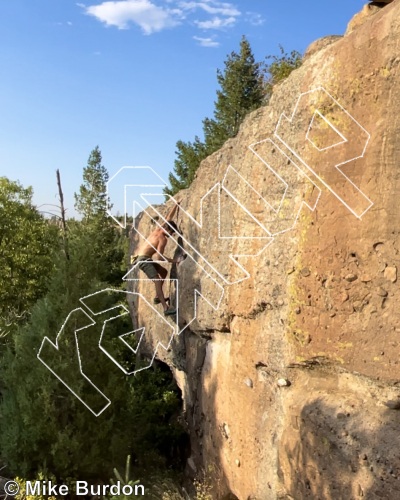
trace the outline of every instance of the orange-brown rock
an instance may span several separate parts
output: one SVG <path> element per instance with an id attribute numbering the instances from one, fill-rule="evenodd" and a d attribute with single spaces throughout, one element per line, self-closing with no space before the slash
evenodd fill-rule
<path id="1" fill-rule="evenodd" d="M 276 88 L 269 104 L 248 116 L 236 138 L 203 162 L 190 189 L 181 193 L 182 206 L 199 223 L 182 216 L 180 222 L 184 235 L 198 251 L 185 246 L 190 256 L 179 268 L 180 330 L 169 351 L 158 348 L 157 357 L 170 365 L 182 390 L 192 447 L 191 470 L 205 468 L 213 477 L 215 499 L 231 493 L 241 500 L 394 498 L 400 498 L 399 414 L 396 403 L 400 398 L 400 292 L 397 279 L 400 256 L 400 169 L 400 0 L 395 1 L 353 25 L 347 35 L 309 55 L 302 67 Z M 155 320 L 140 301 L 136 312 L 139 325 L 146 327 L 146 349 L 149 355 L 160 340 L 168 342 L 168 331 L 157 329 Z M 259 237 L 265 236 L 265 227 L 275 236 L 271 244 L 261 252 Z M 154 295 L 153 284 L 140 284 L 140 291 L 150 298 Z M 152 228 L 144 215 L 138 223 L 142 233 Z M 237 258 L 248 275 L 228 255 L 247 254 Z M 305 199 L 310 208 L 303 205 L 298 219 L 293 216 Z M 290 119 L 296 110 L 292 123 L 283 117 L 274 136 L 282 112 Z M 198 298 L 196 319 L 192 314 Z M 334 167 L 340 164 L 345 177 Z"/>
<path id="2" fill-rule="evenodd" d="M 375 14 L 375 13 L 379 12 L 382 6 L 385 2 L 381 4 L 374 2 L 375 3 L 366 4 L 361 11 L 354 16 L 349 23 L 347 28 L 346 33 L 347 34 L 351 33 L 355 29 L 363 24 L 370 16 Z"/>
<path id="3" fill-rule="evenodd" d="M 310 44 L 305 53 L 303 59 L 305 60 L 317 52 L 323 49 L 333 43 L 339 40 L 339 39 L 343 37 L 339 35 L 333 35 L 329 36 L 326 36 L 319 39 Z"/>

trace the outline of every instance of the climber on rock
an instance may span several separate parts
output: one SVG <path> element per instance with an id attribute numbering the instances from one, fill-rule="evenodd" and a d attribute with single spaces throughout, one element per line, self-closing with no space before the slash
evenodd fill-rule
<path id="1" fill-rule="evenodd" d="M 169 272 L 161 265 L 153 261 L 154 254 L 157 260 L 162 260 L 171 263 L 178 263 L 182 259 L 171 259 L 163 255 L 169 236 L 175 233 L 179 233 L 178 227 L 173 220 L 181 202 L 178 202 L 169 212 L 166 217 L 166 221 L 159 228 L 155 229 L 143 243 L 139 247 L 135 256 L 132 256 L 131 261 L 132 264 L 139 263 L 138 268 L 146 274 L 146 276 L 154 282 L 157 296 L 154 300 L 154 304 L 162 304 L 165 316 L 176 315 L 176 310 L 168 305 L 169 298 L 165 298 L 163 291 L 164 282 Z"/>

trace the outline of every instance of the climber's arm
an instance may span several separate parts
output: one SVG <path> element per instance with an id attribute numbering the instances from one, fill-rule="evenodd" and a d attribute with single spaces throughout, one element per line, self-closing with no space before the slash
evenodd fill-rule
<path id="1" fill-rule="evenodd" d="M 180 202 L 177 202 L 168 213 L 166 217 L 167 222 L 168 221 L 172 221 L 173 219 L 174 218 L 179 206 L 180 206 Z"/>

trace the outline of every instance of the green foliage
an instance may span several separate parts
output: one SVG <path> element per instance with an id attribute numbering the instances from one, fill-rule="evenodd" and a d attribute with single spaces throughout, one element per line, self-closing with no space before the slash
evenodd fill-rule
<path id="1" fill-rule="evenodd" d="M 77 475 L 79 469 L 89 473 L 92 466 L 88 461 L 99 464 L 101 460 L 101 453 L 108 453 L 95 442 L 89 453 L 85 452 L 92 438 L 90 427 L 92 423 L 91 415 L 78 400 L 74 398 L 44 365 L 37 360 L 36 355 L 44 335 L 54 339 L 64 320 L 71 310 L 77 307 L 76 298 L 90 290 L 87 286 L 76 290 L 66 279 L 65 267 L 61 266 L 53 280 L 49 294 L 38 302 L 33 311 L 30 323 L 19 330 L 3 356 L 0 377 L 3 383 L 1 404 L 0 408 L 2 432 L 0 436 L 0 448 L 4 460 L 15 473 L 29 476 L 38 470 L 48 467 L 60 478 Z M 71 354 L 64 352 L 62 357 L 55 359 L 55 365 L 67 368 L 71 363 Z M 111 429 L 106 425 L 97 430 L 97 438 L 110 439 Z M 92 422 L 95 429 L 97 422 Z"/>
<path id="2" fill-rule="evenodd" d="M 171 187 L 164 190 L 166 194 L 172 195 L 182 189 L 189 187 L 202 160 L 220 148 L 226 140 L 235 136 L 245 116 L 251 111 L 262 105 L 264 93 L 264 89 L 261 64 L 256 62 L 249 43 L 244 36 L 240 43 L 240 53 L 233 52 L 226 58 L 224 71 L 217 70 L 217 78 L 220 88 L 217 92 L 217 99 L 215 103 L 214 118 L 204 118 L 203 125 L 204 143 L 197 136 L 193 142 L 177 141 L 177 157 L 174 168 L 174 172 L 169 175 Z"/>
<path id="3" fill-rule="evenodd" d="M 18 484 L 20 486 L 20 490 L 18 494 L 14 496 L 15 500 L 57 500 L 55 496 L 33 495 L 26 495 L 26 489 L 25 485 L 27 480 L 34 482 L 37 481 L 41 481 L 54 480 L 55 478 L 51 478 L 47 477 L 43 472 L 39 472 L 36 479 L 25 479 L 18 477 L 14 479 Z"/>
<path id="4" fill-rule="evenodd" d="M 188 498 L 187 494 L 183 496 L 182 490 L 178 483 L 178 481 L 169 471 L 165 472 L 158 472 L 152 475 L 149 479 L 149 486 L 146 490 L 146 497 L 150 500 L 187 500 Z"/>
<path id="5" fill-rule="evenodd" d="M 188 142 L 178 141 L 176 145 L 177 149 L 176 153 L 177 157 L 175 161 L 175 165 L 174 170 L 176 175 L 170 173 L 169 178 L 171 189 L 166 188 L 164 193 L 172 195 L 181 190 L 189 187 L 193 180 L 201 161 L 208 156 L 207 148 L 196 135 L 194 142 Z"/>
<path id="6" fill-rule="evenodd" d="M 116 467 L 114 470 L 114 475 L 117 481 L 120 483 L 121 487 L 127 485 L 132 486 L 132 487 L 140 483 L 140 480 L 133 481 L 131 478 L 131 457 L 129 454 L 126 461 L 125 469 L 125 473 L 123 478 Z M 131 497 L 126 495 L 115 495 L 110 497 L 110 500 L 126 500 Z M 116 484 L 115 480 L 112 477 L 110 481 L 112 485 Z"/>
<path id="7" fill-rule="evenodd" d="M 194 485 L 196 493 L 195 500 L 213 500 L 213 485 L 215 481 L 216 472 L 216 468 L 214 464 L 211 464 L 205 469 L 201 470 L 194 481 Z"/>
<path id="8" fill-rule="evenodd" d="M 55 277 L 49 294 L 38 302 L 34 308 L 30 322 L 14 335 L 2 358 L 0 369 L 0 378 L 2 385 L 2 398 L 0 406 L 1 429 L 0 442 L 1 457 L 13 472 L 26 477 L 46 468 L 52 471 L 60 480 L 69 477 L 88 479 L 106 478 L 114 463 L 119 463 L 129 453 L 133 453 L 137 461 L 146 461 L 148 450 L 155 450 L 160 454 L 167 453 L 171 443 L 179 440 L 181 429 L 171 423 L 171 418 L 180 406 L 174 385 L 165 374 L 156 370 L 146 370 L 143 376 L 127 377 L 97 348 L 103 320 L 116 314 L 108 313 L 84 334 L 79 337 L 79 347 L 86 374 L 112 401 L 112 405 L 96 419 L 35 356 L 44 336 L 48 336 L 54 340 L 62 323 L 71 310 L 79 306 L 78 297 L 101 289 L 99 283 L 91 282 L 75 284 L 66 277 L 65 266 L 61 266 Z M 75 365 L 72 361 L 76 347 L 72 339 L 65 347 L 61 356 L 55 356 L 53 364 L 63 375 L 63 380 L 82 381 Z M 119 358 L 127 357 L 123 344 L 118 339 L 121 331 L 130 331 L 132 327 L 130 323 L 114 325 L 111 322 L 110 339 L 105 346 L 108 351 L 113 350 Z M 117 304 L 112 296 L 106 305 L 110 307 Z M 94 307 L 102 309 L 104 304 L 93 302 Z"/>
<path id="9" fill-rule="evenodd" d="M 24 188 L 17 182 L 13 182 L 2 176 L 0 180 L 0 333 L 7 333 L 29 316 L 29 308 L 46 292 L 50 274 L 53 268 L 52 255 L 59 242 L 58 229 L 45 220 L 32 204 L 32 188 Z"/>
<path id="10" fill-rule="evenodd" d="M 174 169 L 174 173 L 169 173 L 169 180 L 171 187 L 164 190 L 166 195 L 173 195 L 182 189 L 189 188 L 201 163 L 205 158 L 219 149 L 228 139 L 236 136 L 240 126 L 247 114 L 268 102 L 272 93 L 273 86 L 288 77 L 292 71 L 300 66 L 302 62 L 301 54 L 294 50 L 288 55 L 280 45 L 280 56 L 268 56 L 266 60 L 273 59 L 269 64 L 256 62 L 250 44 L 246 38 L 242 37 L 239 53 L 233 52 L 226 58 L 224 70 L 217 70 L 217 78 L 219 86 L 215 103 L 214 116 L 203 120 L 203 126 L 204 142 L 197 136 L 193 142 L 178 141 Z"/>
<path id="11" fill-rule="evenodd" d="M 289 53 L 285 52 L 284 48 L 279 44 L 280 54 L 281 55 L 267 56 L 266 60 L 273 60 L 266 67 L 265 71 L 266 75 L 265 91 L 267 100 L 269 100 L 274 86 L 284 80 L 290 75 L 292 71 L 300 67 L 302 63 L 302 57 L 300 53 L 294 50 Z"/>
<path id="12" fill-rule="evenodd" d="M 217 92 L 217 100 L 215 104 L 214 119 L 204 119 L 205 142 L 208 150 L 213 152 L 220 148 L 227 139 L 235 137 L 239 130 L 240 125 L 247 114 L 262 105 L 264 96 L 263 78 L 261 68 L 261 64 L 256 62 L 247 38 L 242 37 L 239 53 L 233 52 L 226 58 L 224 71 L 217 70 L 217 78 L 220 88 Z"/>
<path id="13" fill-rule="evenodd" d="M 89 157 L 87 165 L 84 169 L 83 174 L 83 183 L 80 187 L 79 194 L 75 194 L 75 209 L 82 215 L 84 223 L 97 219 L 103 219 L 106 214 L 107 209 L 111 206 L 106 194 L 106 187 L 109 177 L 107 170 L 102 164 L 102 157 L 100 149 L 97 145 L 92 151 Z"/>
<path id="14" fill-rule="evenodd" d="M 71 311 L 81 306 L 80 298 L 106 288 L 117 281 L 111 270 L 122 270 L 127 241 L 122 233 L 114 229 L 103 215 L 105 204 L 102 187 L 94 195 L 81 189 L 82 221 L 69 221 L 69 261 L 60 248 L 52 260 L 46 261 L 51 273 L 47 291 L 31 308 L 29 320 L 10 335 L 8 344 L 0 352 L 0 462 L 7 463 L 10 472 L 25 477 L 32 477 L 40 471 L 50 470 L 60 482 L 71 478 L 97 481 L 108 477 L 113 466 L 123 462 L 130 453 L 137 464 L 150 465 L 155 457 L 165 457 L 180 440 L 183 431 L 173 418 L 179 412 L 180 404 L 176 385 L 171 375 L 156 368 L 147 370 L 134 377 L 127 377 L 99 348 L 99 341 L 104 321 L 116 316 L 115 309 L 95 317 L 96 323 L 79 334 L 79 350 L 85 373 L 113 402 L 97 419 L 36 357 L 44 336 L 54 341 L 62 325 Z M 69 386 L 73 383 L 78 393 L 83 389 L 85 381 L 76 364 L 75 322 L 69 321 L 63 332 L 63 348 L 54 352 L 53 366 Z M 107 324 L 109 334 L 104 341 L 104 347 L 119 359 L 126 368 L 131 369 L 135 366 L 135 358 L 118 337 L 123 332 L 132 331 L 132 325 L 128 315 L 118 321 Z M 94 295 L 90 306 L 100 311 L 118 306 L 124 293 Z M 95 167 L 102 177 L 96 181 L 96 186 L 104 186 L 105 170 Z"/>
<path id="15" fill-rule="evenodd" d="M 106 211 L 112 207 L 106 193 L 106 188 L 109 177 L 107 170 L 102 164 L 102 155 L 97 145 L 88 158 L 88 162 L 83 172 L 83 183 L 80 187 L 79 193 L 75 193 L 75 208 L 83 216 L 80 224 L 70 225 L 70 238 L 77 240 L 79 245 L 80 258 L 84 258 L 85 266 L 84 272 L 88 276 L 95 276 L 101 280 L 117 286 L 121 284 L 125 266 L 123 260 L 126 241 L 122 232 L 113 223 Z"/>

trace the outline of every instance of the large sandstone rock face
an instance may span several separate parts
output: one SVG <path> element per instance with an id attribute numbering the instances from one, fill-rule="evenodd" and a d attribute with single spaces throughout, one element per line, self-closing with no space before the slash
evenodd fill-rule
<path id="1" fill-rule="evenodd" d="M 286 498 L 303 499 L 400 498 L 399 412 L 385 404 L 400 398 L 400 311 L 399 307 L 400 227 L 400 0 L 395 1 L 372 15 L 345 36 L 309 54 L 303 66 L 276 88 L 269 105 L 249 115 L 236 138 L 202 163 L 191 189 L 181 193 L 182 206 L 194 220 L 183 214 L 179 219 L 189 257 L 178 267 L 179 332 L 168 351 L 158 346 L 156 357 L 169 364 L 183 392 L 185 414 L 192 445 L 190 471 L 205 469 L 215 485 L 215 499 L 231 493 L 241 500 Z M 135 307 L 134 320 L 147 331 L 142 351 L 151 355 L 158 342 L 168 344 L 174 323 L 169 319 L 170 329 L 139 300 Z M 140 233 L 144 234 L 153 227 L 148 215 L 138 217 Z M 141 283 L 137 289 L 150 300 L 155 294 L 152 283 Z"/>

